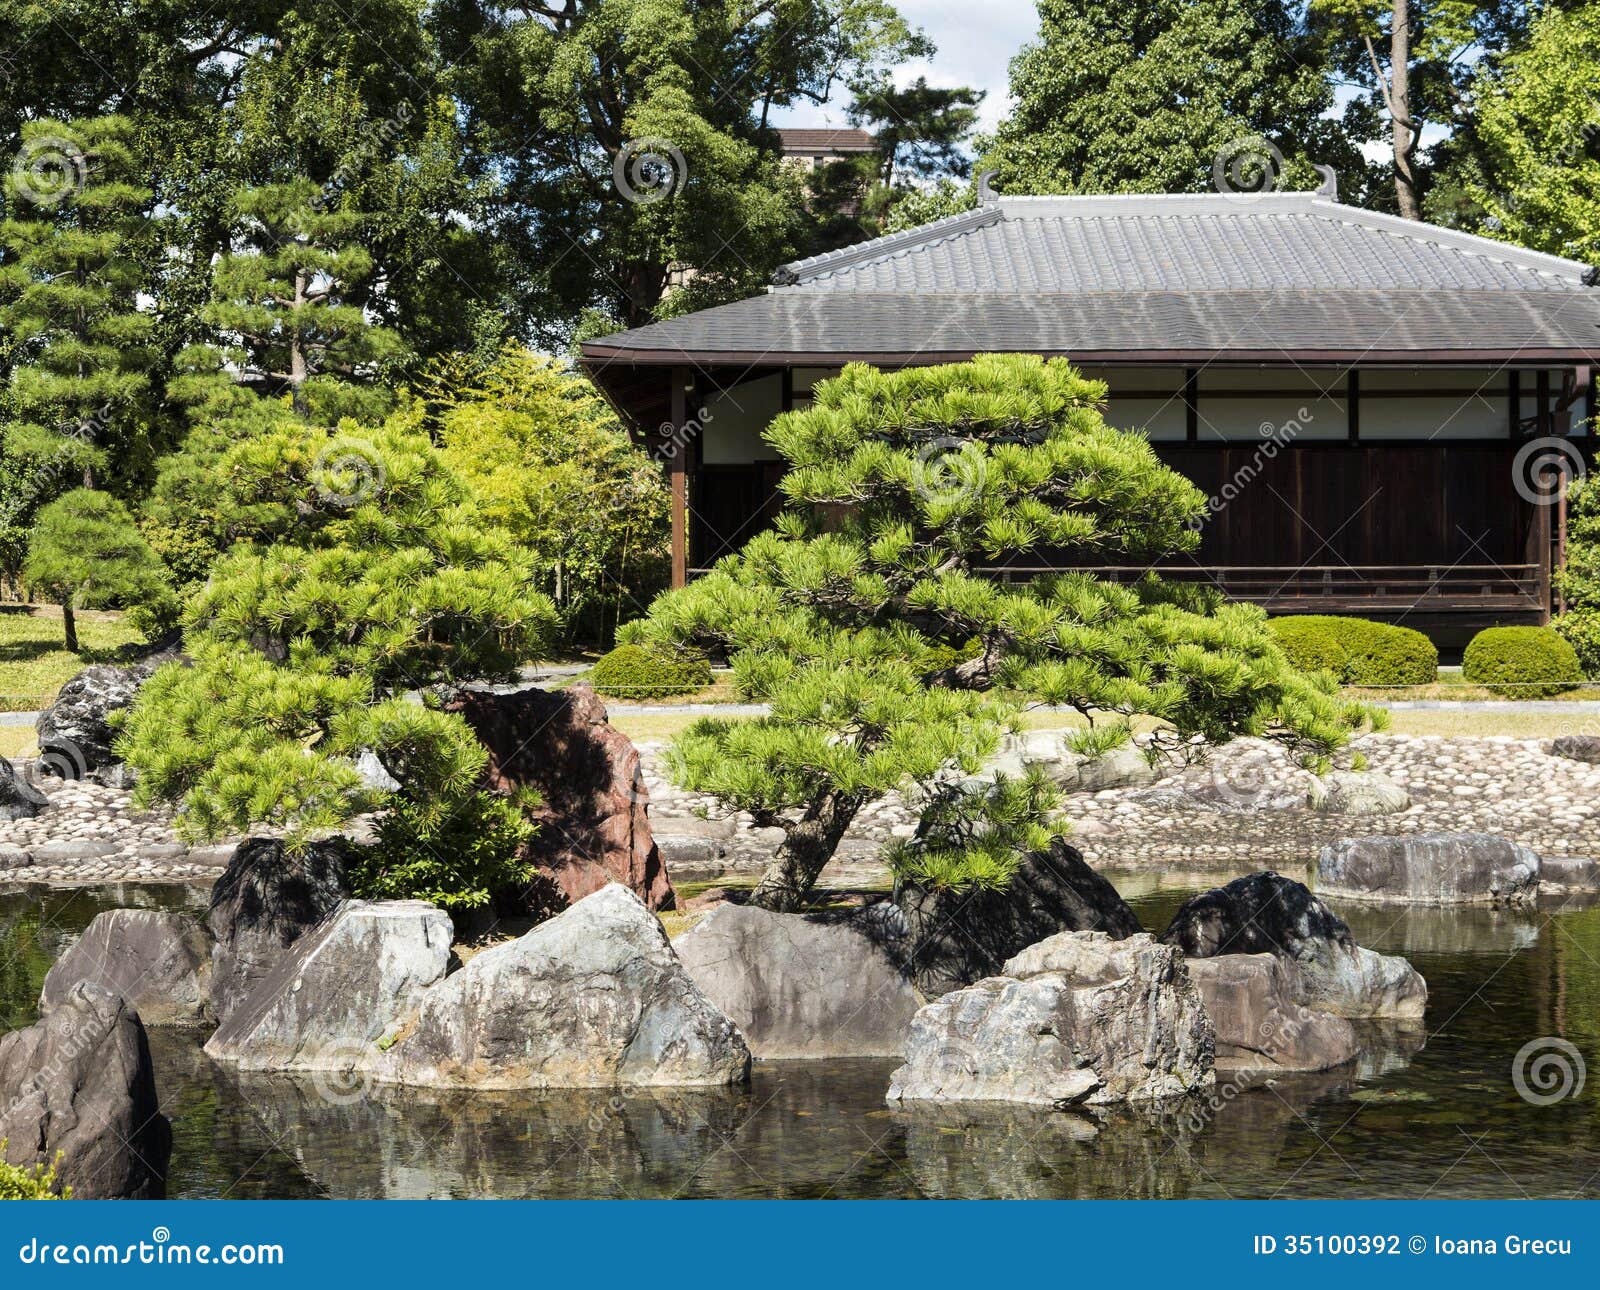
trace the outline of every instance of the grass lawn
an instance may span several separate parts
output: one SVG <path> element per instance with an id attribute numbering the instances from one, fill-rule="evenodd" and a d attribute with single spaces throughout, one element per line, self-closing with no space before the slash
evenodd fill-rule
<path id="1" fill-rule="evenodd" d="M 31 756 L 37 751 L 35 740 L 35 731 L 32 725 L 14 727 L 6 726 L 0 728 L 0 755 L 8 759 Z"/>
<path id="2" fill-rule="evenodd" d="M 82 653 L 75 655 L 64 649 L 60 609 L 53 606 L 0 604 L 0 711 L 30 711 L 49 705 L 62 684 L 89 664 L 110 659 L 117 648 L 141 640 L 140 635 L 115 612 L 78 611 L 76 621 Z"/>

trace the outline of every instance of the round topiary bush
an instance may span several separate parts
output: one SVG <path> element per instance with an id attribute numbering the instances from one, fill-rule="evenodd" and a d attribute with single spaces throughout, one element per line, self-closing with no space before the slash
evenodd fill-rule
<path id="1" fill-rule="evenodd" d="M 656 699 L 691 693 L 711 684 L 710 664 L 706 659 L 692 656 L 667 657 L 637 645 L 621 645 L 600 658 L 589 673 L 588 679 L 598 693 L 611 697 L 628 700 Z"/>
<path id="2" fill-rule="evenodd" d="M 1550 627 L 1513 626 L 1488 628 L 1473 638 L 1463 654 L 1463 678 L 1470 683 L 1482 685 L 1499 696 L 1518 698 L 1544 698 L 1573 688 L 1584 679 L 1583 669 L 1571 644 Z"/>
<path id="3" fill-rule="evenodd" d="M 1291 663 L 1302 671 L 1330 670 L 1343 684 L 1380 687 L 1434 684 L 1438 674 L 1438 650 L 1426 636 L 1410 628 L 1348 617 L 1310 615 L 1275 619 L 1269 624 Z"/>

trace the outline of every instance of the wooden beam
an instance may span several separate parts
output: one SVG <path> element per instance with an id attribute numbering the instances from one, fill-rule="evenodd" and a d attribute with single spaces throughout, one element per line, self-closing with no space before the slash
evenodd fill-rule
<path id="1" fill-rule="evenodd" d="M 1189 443 L 1198 442 L 1198 370 L 1191 368 L 1186 370 L 1183 395 L 1186 415 L 1186 438 Z"/>
<path id="2" fill-rule="evenodd" d="M 671 529 L 671 587 L 680 588 L 686 585 L 688 564 L 687 520 L 688 499 L 686 447 L 688 369 L 675 367 L 670 370 L 670 419 L 671 436 L 667 457 L 670 487 Z"/>
<path id="3" fill-rule="evenodd" d="M 1354 444 L 1360 441 L 1360 424 L 1359 409 L 1360 403 L 1359 372 L 1357 368 L 1351 367 L 1348 372 L 1346 394 L 1348 426 L 1348 440 Z"/>

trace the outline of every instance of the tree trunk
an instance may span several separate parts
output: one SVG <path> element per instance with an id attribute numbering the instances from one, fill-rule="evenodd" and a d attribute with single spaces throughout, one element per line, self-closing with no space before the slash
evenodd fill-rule
<path id="1" fill-rule="evenodd" d="M 777 912 L 794 912 L 801 909 L 822 869 L 834 854 L 840 841 L 860 809 L 861 802 L 858 798 L 830 792 L 807 809 L 801 820 L 791 828 L 769 864 L 750 901 L 755 906 Z"/>
<path id="2" fill-rule="evenodd" d="M 1417 178 L 1414 167 L 1414 156 L 1418 135 L 1414 128 L 1409 95 L 1409 59 L 1410 55 L 1409 0 L 1393 0 L 1392 11 L 1390 69 L 1390 105 L 1397 202 L 1400 216 L 1414 221 L 1422 218 Z"/>
<path id="3" fill-rule="evenodd" d="M 79 645 L 72 603 L 69 599 L 62 602 L 63 621 L 66 650 L 75 654 L 79 652 Z"/>
<path id="4" fill-rule="evenodd" d="M 303 386 L 308 374 L 308 366 L 299 330 L 306 304 L 307 276 L 304 269 L 296 268 L 294 276 L 294 294 L 293 309 L 289 330 L 289 359 L 292 405 L 295 412 L 303 416 L 306 412 Z"/>

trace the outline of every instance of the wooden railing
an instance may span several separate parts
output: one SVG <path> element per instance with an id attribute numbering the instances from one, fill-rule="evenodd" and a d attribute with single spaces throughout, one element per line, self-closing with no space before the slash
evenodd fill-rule
<path id="1" fill-rule="evenodd" d="M 1421 609 L 1437 612 L 1480 612 L 1540 613 L 1546 594 L 1541 567 L 1533 564 L 1501 565 L 1408 565 L 1354 566 L 1341 564 L 1292 567 L 1157 565 L 1151 570 L 1165 580 L 1208 583 L 1235 600 L 1257 603 L 1274 612 L 1343 612 Z M 1064 570 L 1056 566 L 1007 566 L 984 571 L 1005 581 L 1019 581 Z M 1097 566 L 1082 570 L 1112 581 L 1136 581 L 1147 572 L 1143 567 Z"/>

